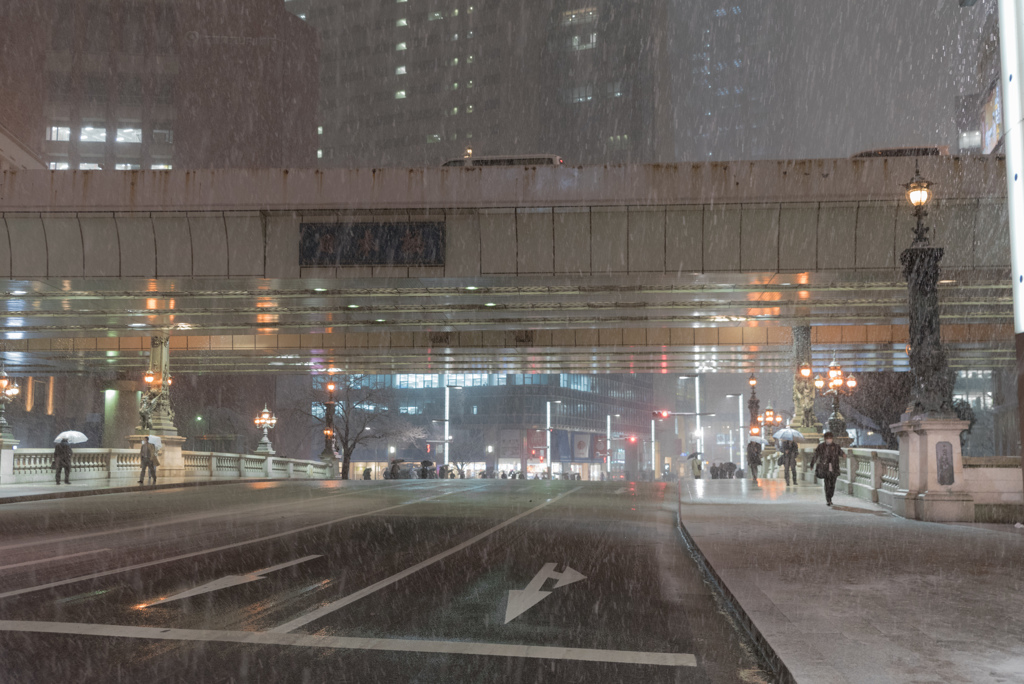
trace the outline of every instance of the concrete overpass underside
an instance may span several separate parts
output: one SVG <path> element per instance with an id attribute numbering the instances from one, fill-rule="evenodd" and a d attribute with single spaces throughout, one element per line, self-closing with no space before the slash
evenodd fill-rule
<path id="1" fill-rule="evenodd" d="M 810 324 L 819 367 L 837 350 L 844 367 L 856 371 L 906 367 L 907 305 L 898 255 L 910 243 L 913 218 L 900 187 L 914 174 L 913 160 L 895 159 L 604 167 L 160 172 L 6 172 L 0 175 L 0 271 L 2 346 L 9 372 L 32 374 L 71 372 L 139 372 L 148 363 L 149 335 L 169 329 L 175 372 L 307 372 L 334 368 L 347 372 L 653 372 L 781 370 L 791 367 L 791 327 Z M 934 243 L 946 249 L 940 293 L 943 333 L 955 368 L 990 368 L 1014 364 L 1009 251 L 1003 163 L 997 159 L 927 158 L 920 169 L 937 190 L 930 218 Z"/>

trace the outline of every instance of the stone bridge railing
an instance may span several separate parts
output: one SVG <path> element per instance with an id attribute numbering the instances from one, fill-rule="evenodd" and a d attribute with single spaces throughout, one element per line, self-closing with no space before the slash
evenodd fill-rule
<path id="1" fill-rule="evenodd" d="M 192 480 L 252 478 L 295 479 L 324 479 L 331 476 L 331 467 L 323 463 L 273 456 L 211 452 L 181 451 L 183 468 L 158 467 L 158 479 L 170 477 Z M 131 449 L 75 448 L 72 459 L 71 476 L 72 482 L 108 482 L 114 484 L 130 484 L 137 481 L 141 470 L 139 452 Z M 0 484 L 54 482 L 54 472 L 52 466 L 53 448 L 35 449 L 13 449 L 11 466 L 0 471 Z"/>
<path id="2" fill-rule="evenodd" d="M 973 499 L 975 522 L 1003 522 L 1017 519 L 1024 497 L 1024 486 L 1022 482 L 1020 457 L 963 458 L 964 488 Z M 843 491 L 858 498 L 877 503 L 891 510 L 895 507 L 895 499 L 901 489 L 900 460 L 899 451 L 868 448 L 846 448 L 836 491 Z M 805 481 L 816 482 L 813 471 L 804 467 L 803 472 Z M 805 464 L 809 461 L 810 451 L 802 451 Z"/>

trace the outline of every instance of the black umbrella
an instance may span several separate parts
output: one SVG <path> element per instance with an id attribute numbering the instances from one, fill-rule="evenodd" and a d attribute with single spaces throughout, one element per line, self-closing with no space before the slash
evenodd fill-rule
<path id="1" fill-rule="evenodd" d="M 690 460 L 698 458 L 698 457 L 703 455 L 703 452 L 694 452 L 687 457 L 687 460 Z"/>

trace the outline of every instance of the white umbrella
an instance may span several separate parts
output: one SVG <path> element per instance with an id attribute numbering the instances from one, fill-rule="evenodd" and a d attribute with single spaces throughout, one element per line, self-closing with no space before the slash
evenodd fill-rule
<path id="1" fill-rule="evenodd" d="M 748 436 L 748 442 L 755 442 L 759 443 L 763 445 L 767 445 L 768 444 L 767 440 L 761 437 L 757 436 Z"/>
<path id="2" fill-rule="evenodd" d="M 776 439 L 784 441 L 793 441 L 795 442 L 804 441 L 804 436 L 797 430 L 790 428 L 783 428 L 776 432 L 773 436 Z"/>
<path id="3" fill-rule="evenodd" d="M 79 444 L 88 441 L 88 437 L 84 434 L 80 432 L 71 430 L 73 431 L 66 431 L 62 432 L 54 439 L 54 443 L 59 443 L 66 439 L 71 444 Z"/>
<path id="4" fill-rule="evenodd" d="M 148 435 L 149 442 L 155 447 L 153 448 L 159 449 L 163 447 L 162 442 L 160 437 L 156 435 Z"/>

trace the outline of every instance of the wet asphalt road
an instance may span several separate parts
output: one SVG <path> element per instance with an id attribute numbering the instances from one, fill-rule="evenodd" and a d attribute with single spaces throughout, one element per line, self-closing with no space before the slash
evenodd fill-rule
<path id="1" fill-rule="evenodd" d="M 0 507 L 0 680 L 7 682 L 380 682 L 769 682 L 681 545 L 675 525 L 677 492 L 664 484 L 515 481 L 432 481 L 395 483 L 283 482 L 166 490 L 11 504 Z M 524 611 L 513 617 L 508 611 L 510 600 Z"/>

